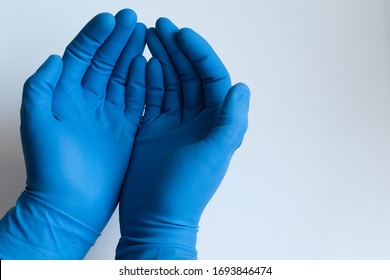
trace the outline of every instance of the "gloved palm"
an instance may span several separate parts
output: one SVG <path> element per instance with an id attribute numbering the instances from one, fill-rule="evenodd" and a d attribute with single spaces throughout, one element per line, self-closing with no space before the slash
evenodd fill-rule
<path id="1" fill-rule="evenodd" d="M 27 192 L 39 198 L 96 229 L 100 232 L 115 208 L 121 186 L 129 161 L 133 142 L 144 106 L 144 90 L 142 86 L 145 73 L 145 61 L 142 57 L 135 59 L 132 64 L 129 83 L 126 89 L 130 61 L 143 51 L 145 29 L 141 24 L 136 28 L 136 15 L 130 10 L 122 10 L 115 18 L 108 14 L 97 15 L 68 47 L 63 58 L 63 67 L 61 72 L 61 61 L 58 57 L 50 59 L 45 67 L 31 78 L 26 84 L 23 102 L 21 132 L 27 170 Z M 115 64 L 132 33 L 133 35 L 121 59 L 114 70 Z"/>
<path id="2" fill-rule="evenodd" d="M 196 259 L 195 245 L 198 222 L 205 207 L 217 189 L 225 174 L 234 151 L 240 145 L 247 127 L 247 117 L 249 94 L 247 87 L 241 84 L 231 88 L 229 75 L 221 61 L 204 39 L 191 30 L 187 29 L 178 30 L 168 19 L 161 19 L 157 22 L 156 29 L 148 30 L 147 43 L 154 57 L 147 65 L 147 79 L 146 110 L 135 143 L 129 168 L 121 195 L 120 206 L 120 220 L 122 237 L 117 248 L 117 258 L 176 259 Z"/>
<path id="3" fill-rule="evenodd" d="M 145 97 L 145 72 L 146 62 L 143 57 L 136 57 L 144 50 L 146 29 L 144 25 L 136 23 L 136 14 L 130 10 L 123 10 L 114 17 L 109 14 L 100 14 L 90 21 L 67 48 L 63 57 L 51 56 L 45 63 L 25 84 L 21 112 L 21 135 L 27 173 L 27 183 L 25 195 L 52 207 L 84 225 L 99 234 L 107 223 L 117 204 L 119 195 L 130 157 L 134 139 L 144 107 Z M 86 252 L 77 248 L 62 248 L 58 253 L 59 244 L 67 242 L 56 235 L 55 229 L 50 234 L 54 235 L 42 240 L 42 244 L 35 244 L 39 234 L 29 229 L 22 229 L 30 232 L 24 247 L 41 247 L 51 253 L 37 255 L 20 252 L 15 255 L 5 253 L 4 258 L 50 258 L 51 254 L 56 258 L 81 258 Z M 14 226 L 11 218 L 5 227 L 13 235 Z M 50 221 L 46 221 L 47 227 L 60 228 L 62 223 L 57 219 L 55 225 L 50 225 Z M 19 212 L 18 207 L 15 212 L 21 224 Z M 71 232 L 77 232 L 78 228 L 73 228 Z M 45 246 L 45 241 L 53 245 Z M 78 240 L 71 240 L 72 245 Z M 94 240 L 87 240 L 93 244 Z"/>

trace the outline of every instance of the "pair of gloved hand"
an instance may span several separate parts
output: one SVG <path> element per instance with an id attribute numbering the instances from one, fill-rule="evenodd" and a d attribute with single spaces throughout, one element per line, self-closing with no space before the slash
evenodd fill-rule
<path id="1" fill-rule="evenodd" d="M 113 16 L 107 13 L 99 14 L 90 21 L 67 47 L 63 57 L 52 56 L 25 82 L 21 112 L 21 136 L 27 172 L 27 186 L 15 205 L 0 222 L 0 259 L 82 259 L 95 242 L 110 218 L 119 201 L 121 236 L 116 252 L 116 259 L 196 259 L 197 253 L 195 248 L 198 223 L 202 212 L 218 187 L 227 169 L 232 155 L 241 143 L 246 130 L 250 90 L 243 84 L 231 85 L 229 73 L 208 43 L 195 32 L 187 28 L 179 29 L 168 19 L 160 18 L 155 27 L 148 30 L 142 23 L 137 23 L 136 13 L 126 8 Z M 142 55 L 146 42 L 153 56 L 148 62 Z"/>

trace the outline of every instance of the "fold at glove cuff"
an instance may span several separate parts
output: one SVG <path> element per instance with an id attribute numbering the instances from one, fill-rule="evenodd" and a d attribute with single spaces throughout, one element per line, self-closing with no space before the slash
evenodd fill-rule
<path id="1" fill-rule="evenodd" d="M 197 260 L 197 252 L 195 247 L 190 247 L 178 245 L 164 244 L 148 244 L 142 243 L 142 240 L 134 240 L 133 238 L 121 237 L 117 247 L 116 254 L 116 259 L 119 260 Z"/>
<path id="2" fill-rule="evenodd" d="M 143 221 L 137 225 L 133 224 L 133 225 L 126 235 L 121 237 L 117 246 L 116 253 L 116 259 L 149 260 L 192 260 L 197 259 L 196 242 L 198 229 L 189 227 L 178 226 L 173 224 L 169 225 L 160 223 L 153 223 L 150 221 Z"/>
<path id="3" fill-rule="evenodd" d="M 24 191 L 19 198 L 15 206 L 9 210 L 0 222 L 0 259 L 82 259 L 94 244 L 100 233 L 63 212 L 28 194 Z"/>

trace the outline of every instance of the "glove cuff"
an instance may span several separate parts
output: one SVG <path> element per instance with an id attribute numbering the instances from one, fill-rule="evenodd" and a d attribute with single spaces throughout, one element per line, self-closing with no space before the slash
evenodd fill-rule
<path id="1" fill-rule="evenodd" d="M 47 204 L 43 201 L 34 197 L 24 191 L 19 198 L 15 206 L 9 210 L 0 222 L 0 259 L 82 259 L 94 244 L 100 233 L 63 212 Z"/>
<path id="2" fill-rule="evenodd" d="M 197 229 L 184 227 L 164 228 L 161 225 L 157 227 L 145 229 L 138 229 L 134 228 L 131 230 L 132 236 L 124 236 L 120 238 L 116 251 L 116 259 L 125 260 L 197 260 L 196 240 L 197 234 Z"/>
<path id="3" fill-rule="evenodd" d="M 122 237 L 119 242 L 117 247 L 116 254 L 116 260 L 197 260 L 197 252 L 195 248 L 184 246 L 179 245 L 159 244 L 146 244 L 138 242 L 130 238 Z"/>

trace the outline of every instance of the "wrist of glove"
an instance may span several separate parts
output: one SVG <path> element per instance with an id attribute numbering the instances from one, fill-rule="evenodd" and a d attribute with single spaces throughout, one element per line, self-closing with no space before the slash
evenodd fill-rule
<path id="1" fill-rule="evenodd" d="M 167 225 L 163 226 L 158 224 L 145 227 L 135 226 L 131 233 L 126 236 L 122 236 L 119 241 L 116 252 L 116 259 L 143 260 L 173 260 L 193 260 L 197 259 L 196 243 L 197 229 L 183 227 L 175 225 Z"/>
<path id="2" fill-rule="evenodd" d="M 53 260 L 70 259 L 83 259 L 100 234 L 95 230 L 54 207 L 31 195 L 27 192 L 23 192 L 19 198 L 15 206 L 9 210 L 0 222 L 0 259 L 49 259 Z"/>

